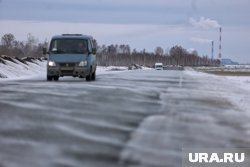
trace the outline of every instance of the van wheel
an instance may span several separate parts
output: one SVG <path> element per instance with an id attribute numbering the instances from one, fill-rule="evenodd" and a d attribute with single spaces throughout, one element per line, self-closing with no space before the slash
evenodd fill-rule
<path id="1" fill-rule="evenodd" d="M 87 75 L 89 76 L 86 76 L 86 81 L 91 81 L 91 75 Z"/>
<path id="2" fill-rule="evenodd" d="M 92 72 L 91 79 L 94 80 L 96 79 L 96 69 L 93 74 Z"/>
<path id="3" fill-rule="evenodd" d="M 54 80 L 57 81 L 59 80 L 59 76 L 54 76 Z"/>
<path id="4" fill-rule="evenodd" d="M 52 76 L 48 76 L 47 74 L 47 81 L 52 81 Z"/>
<path id="5" fill-rule="evenodd" d="M 89 75 L 86 76 L 86 81 L 91 81 L 92 75 L 92 68 L 91 66 Z"/>

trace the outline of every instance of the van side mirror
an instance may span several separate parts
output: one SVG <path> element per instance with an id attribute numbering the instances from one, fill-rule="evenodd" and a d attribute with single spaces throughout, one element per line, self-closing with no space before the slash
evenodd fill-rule
<path id="1" fill-rule="evenodd" d="M 46 55 L 47 53 L 47 48 L 43 48 L 43 55 Z"/>
<path id="2" fill-rule="evenodd" d="M 96 54 L 97 50 L 96 48 L 92 48 L 92 53 L 95 54 Z"/>

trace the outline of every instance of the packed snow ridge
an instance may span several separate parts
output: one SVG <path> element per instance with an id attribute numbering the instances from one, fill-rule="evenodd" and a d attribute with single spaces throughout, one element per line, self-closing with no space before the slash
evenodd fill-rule
<path id="1" fill-rule="evenodd" d="M 46 68 L 47 62 L 46 58 L 41 58 L 25 57 L 21 59 L 16 57 L 14 58 L 7 56 L 2 55 L 1 57 L 0 55 L 0 79 L 6 78 L 11 79 L 24 78 L 28 78 L 37 76 L 44 77 L 45 79 L 46 73 Z M 132 65 L 131 67 L 121 66 L 108 66 L 106 67 L 102 66 L 98 66 L 97 69 L 97 73 L 100 74 L 111 72 L 116 72 L 123 71 L 131 69 L 131 70 L 140 69 L 148 69 L 150 68 L 142 67 L 138 67 L 138 65 Z"/>
<path id="2" fill-rule="evenodd" d="M 26 57 L 21 59 L 16 57 L 14 58 L 2 55 L 1 57 L 0 55 L 0 78 L 17 78 L 25 76 L 32 76 L 40 74 L 45 74 L 46 66 L 46 62 L 45 58 L 38 58 Z"/>

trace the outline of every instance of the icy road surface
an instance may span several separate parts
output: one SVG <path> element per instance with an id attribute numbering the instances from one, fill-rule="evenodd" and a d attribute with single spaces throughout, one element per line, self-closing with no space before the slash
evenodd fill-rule
<path id="1" fill-rule="evenodd" d="M 88 82 L 84 80 L 71 78 L 63 78 L 56 82 L 47 82 L 44 77 L 21 80 L 6 80 L 0 82 L 0 167 L 177 167 L 181 167 L 182 148 L 221 148 L 250 147 L 250 119 L 249 115 L 250 92 L 235 85 L 225 78 L 211 76 L 190 71 L 168 71 L 140 70 L 138 71 L 112 72 L 105 74 L 98 74 L 96 82 Z"/>

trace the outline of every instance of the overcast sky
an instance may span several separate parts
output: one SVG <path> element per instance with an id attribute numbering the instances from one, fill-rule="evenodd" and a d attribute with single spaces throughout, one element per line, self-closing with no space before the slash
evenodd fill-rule
<path id="1" fill-rule="evenodd" d="M 93 35 L 97 40 L 99 44 L 128 44 L 133 48 L 140 50 L 145 49 L 149 51 L 154 51 L 155 47 L 160 46 L 167 51 L 174 45 L 180 45 L 187 49 L 195 49 L 201 54 L 211 56 L 211 40 L 215 42 L 215 49 L 214 57 L 218 57 L 219 39 L 219 27 L 222 26 L 222 57 L 231 59 L 241 62 L 250 62 L 250 0 L 87 0 L 0 0 L 0 35 L 7 33 L 13 33 L 17 40 L 25 40 L 28 33 L 31 33 L 42 41 L 50 39 L 52 35 L 66 33 L 79 33 Z"/>

